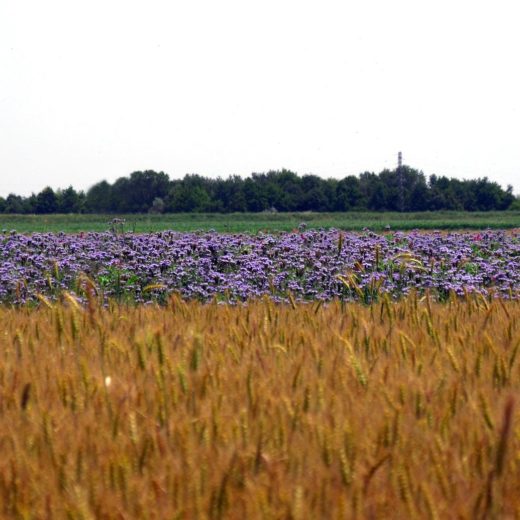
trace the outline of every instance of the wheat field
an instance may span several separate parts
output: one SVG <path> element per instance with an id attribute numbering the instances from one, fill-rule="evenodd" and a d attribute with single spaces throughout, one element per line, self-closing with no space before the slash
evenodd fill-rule
<path id="1" fill-rule="evenodd" d="M 520 303 L 476 296 L 440 304 L 412 295 L 396 304 L 385 298 L 373 305 L 326 303 L 278 305 L 266 299 L 235 306 L 186 302 L 174 295 L 166 306 L 100 306 L 92 299 L 84 309 L 69 296 L 55 304 L 43 299 L 38 309 L 0 307 L 0 514 L 1 518 L 150 519 L 232 518 L 245 519 L 390 518 L 520 518 L 520 427 L 517 408 L 520 385 Z"/>

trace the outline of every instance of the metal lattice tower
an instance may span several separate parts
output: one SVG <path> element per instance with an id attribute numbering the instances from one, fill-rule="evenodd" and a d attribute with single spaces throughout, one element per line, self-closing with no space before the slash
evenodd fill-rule
<path id="1" fill-rule="evenodd" d="M 402 153 L 400 150 L 398 153 L 398 163 L 397 170 L 399 186 L 400 210 L 402 212 L 404 212 L 404 184 L 403 180 L 402 159 Z"/>

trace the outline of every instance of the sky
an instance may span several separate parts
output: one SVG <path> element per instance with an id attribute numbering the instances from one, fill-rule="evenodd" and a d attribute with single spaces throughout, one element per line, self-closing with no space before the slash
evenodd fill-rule
<path id="1" fill-rule="evenodd" d="M 396 167 L 398 151 L 403 151 L 403 163 L 429 174 L 469 179 L 485 176 L 520 195 L 520 86 L 518 8 L 515 1 L 443 0 L 341 0 L 216 0 L 88 0 L 0 0 L 0 195 L 37 193 L 45 187 L 86 189 L 104 178 L 110 182 L 137 170 L 153 169 L 178 179 L 191 172 L 210 177 L 251 174 L 281 168 L 333 178 Z"/>

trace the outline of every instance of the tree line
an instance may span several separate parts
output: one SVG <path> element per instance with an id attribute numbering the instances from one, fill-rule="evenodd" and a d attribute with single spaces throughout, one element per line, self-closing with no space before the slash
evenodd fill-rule
<path id="1" fill-rule="evenodd" d="M 50 186 L 27 197 L 11 194 L 4 198 L 0 197 L 0 213 L 42 214 L 59 213 L 140 213 L 213 212 L 311 211 L 322 212 L 349 211 L 420 211 L 453 210 L 478 211 L 520 209 L 520 200 L 513 195 L 512 187 L 503 188 L 486 177 L 473 180 L 462 180 L 434 175 L 426 177 L 422 172 L 404 165 L 399 169 L 382 171 L 378 174 L 368 172 L 339 179 L 325 179 L 313 174 L 300 176 L 287 169 L 252 174 L 248 177 L 208 178 L 195 174 L 188 174 L 182 179 L 170 179 L 166 173 L 150 170 L 134 172 L 127 177 L 120 177 L 112 184 L 103 179 L 85 192 L 75 190 L 72 186 L 54 191 Z"/>

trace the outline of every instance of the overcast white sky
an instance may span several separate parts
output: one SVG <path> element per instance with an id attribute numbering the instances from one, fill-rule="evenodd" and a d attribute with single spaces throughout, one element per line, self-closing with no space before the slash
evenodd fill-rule
<path id="1" fill-rule="evenodd" d="M 136 170 L 155 169 L 178 179 L 188 172 L 209 176 L 242 175 L 286 167 L 297 172 L 336 178 L 395 167 L 399 149 L 407 165 L 432 173 L 462 178 L 488 177 L 520 194 L 520 69 L 517 64 L 520 41 L 518 2 L 466 0 L 373 0 L 355 1 L 257 0 L 141 0 L 0 0 L 0 195 L 36 193 L 46 186 L 85 189 L 103 178 L 111 182 Z"/>

